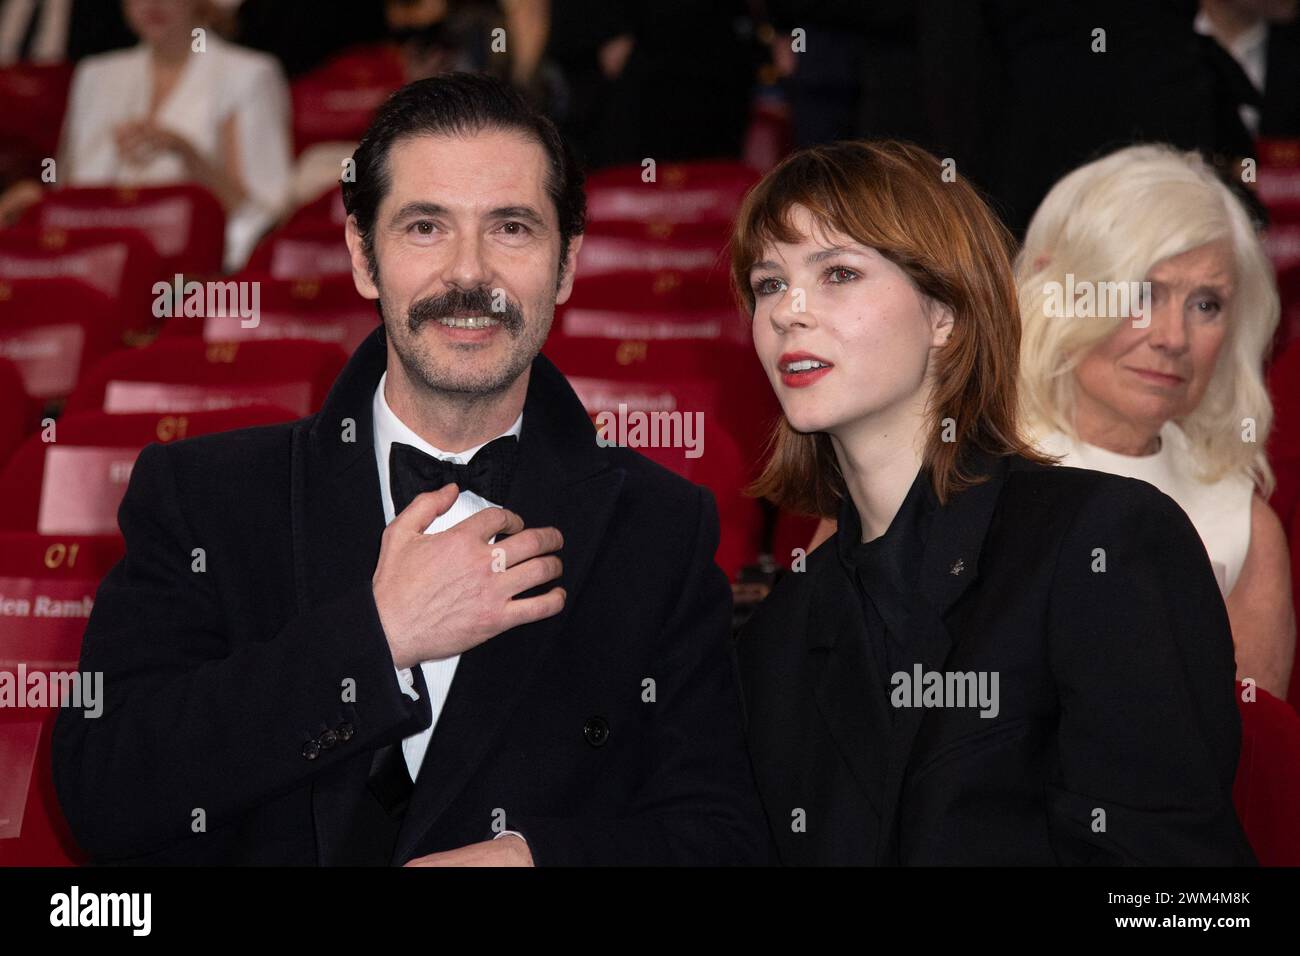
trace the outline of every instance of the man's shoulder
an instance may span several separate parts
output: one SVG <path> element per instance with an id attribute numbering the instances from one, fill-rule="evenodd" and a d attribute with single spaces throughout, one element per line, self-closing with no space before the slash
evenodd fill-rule
<path id="1" fill-rule="evenodd" d="M 183 439 L 165 444 L 154 444 L 145 449 L 136 465 L 154 466 L 155 456 L 163 456 L 180 490 L 187 494 L 209 487 L 232 489 L 246 487 L 251 484 L 265 485 L 278 480 L 288 480 L 291 468 L 294 434 L 298 429 L 309 427 L 312 418 L 247 427 Z"/>

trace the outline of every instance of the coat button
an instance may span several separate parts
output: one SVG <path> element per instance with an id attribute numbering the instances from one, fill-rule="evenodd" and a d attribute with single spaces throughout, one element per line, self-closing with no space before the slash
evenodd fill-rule
<path id="1" fill-rule="evenodd" d="M 306 760 L 315 760 L 319 755 L 321 748 L 319 743 L 315 740 L 309 740 L 303 745 L 302 754 Z"/>
<path id="2" fill-rule="evenodd" d="M 604 718 L 597 716 L 593 716 L 586 721 L 583 731 L 587 742 L 594 747 L 603 746 L 607 740 L 610 732 L 608 724 Z"/>
<path id="3" fill-rule="evenodd" d="M 325 730 L 318 738 L 318 742 L 323 749 L 331 749 L 337 744 L 339 739 L 336 733 L 331 730 Z"/>
<path id="4" fill-rule="evenodd" d="M 339 725 L 336 730 L 339 740 L 346 742 L 350 740 L 354 734 L 354 729 L 351 723 L 345 722 Z"/>

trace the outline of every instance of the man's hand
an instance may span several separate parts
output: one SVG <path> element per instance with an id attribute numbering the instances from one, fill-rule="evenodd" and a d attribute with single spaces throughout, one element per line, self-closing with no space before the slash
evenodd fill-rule
<path id="1" fill-rule="evenodd" d="M 512 833 L 493 840 L 485 841 L 452 850 L 435 853 L 414 859 L 406 863 L 404 867 L 485 866 L 510 867 L 532 867 L 534 863 L 526 841 Z"/>
<path id="2" fill-rule="evenodd" d="M 424 529 L 453 505 L 460 490 L 453 484 L 418 496 L 385 529 L 372 585 L 381 624 L 398 669 L 458 655 L 509 629 L 559 614 L 564 606 L 566 592 L 558 586 L 541 595 L 515 601 L 513 596 L 560 577 L 563 564 L 554 553 L 564 545 L 560 531 L 552 527 L 525 529 L 521 517 L 503 508 L 487 508 L 445 531 L 426 535 Z M 494 535 L 512 535 L 495 546 L 490 543 Z"/>

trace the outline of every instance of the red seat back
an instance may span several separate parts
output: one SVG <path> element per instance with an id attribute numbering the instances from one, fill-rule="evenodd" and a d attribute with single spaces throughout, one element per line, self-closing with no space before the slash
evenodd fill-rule
<path id="1" fill-rule="evenodd" d="M 29 64 L 23 63 L 0 68 L 0 99 L 4 112 L 4 137 L 34 156 L 54 157 L 57 152 L 73 69 L 72 64 Z"/>
<path id="2" fill-rule="evenodd" d="M 393 45 L 381 44 L 356 48 L 342 54 L 319 68 L 295 80 L 291 85 L 295 147 L 298 153 L 319 142 L 360 140 L 380 104 L 406 81 L 398 49 Z"/>
<path id="3" fill-rule="evenodd" d="M 146 348 L 117 351 L 100 361 L 68 399 L 67 411 L 100 410 L 115 412 L 153 411 L 158 412 L 210 411 L 263 402 L 281 406 L 301 416 L 318 409 L 348 357 L 339 346 L 329 343 L 295 340 L 206 343 L 188 338 L 161 339 Z"/>
<path id="4" fill-rule="evenodd" d="M 95 411 L 67 413 L 53 424 L 53 441 L 46 441 L 46 430 L 27 438 L 0 473 L 0 528 L 55 534 L 117 534 L 117 512 L 138 452 L 151 442 L 167 442 L 220 431 L 290 420 L 295 416 L 291 411 L 266 404 L 220 411 L 165 414 L 150 413 L 117 415 Z"/>
<path id="5" fill-rule="evenodd" d="M 1259 688 L 1254 689 L 1255 701 L 1244 701 L 1242 685 L 1237 685 L 1237 702 L 1242 721 L 1242 746 L 1233 791 L 1233 801 L 1239 818 L 1260 863 L 1267 866 L 1300 866 L 1300 716 L 1292 707 Z"/>
<path id="6" fill-rule="evenodd" d="M 66 396 L 72 391 L 82 373 L 101 357 L 119 345 L 123 331 L 117 303 L 104 293 L 78 279 L 64 278 L 25 278 L 21 279 L 0 279 L 0 356 L 13 362 L 22 377 L 26 394 L 40 400 Z"/>
<path id="7" fill-rule="evenodd" d="M 270 234 L 258 244 L 249 260 L 245 271 L 283 279 L 315 278 L 351 275 L 351 261 L 342 228 L 331 224 L 302 228 L 293 232 L 277 231 Z"/>
<path id="8" fill-rule="evenodd" d="M 175 273 L 214 274 L 221 272 L 225 224 L 225 213 L 219 201 L 206 189 L 193 184 L 143 187 L 68 187 L 47 193 L 43 200 L 27 212 L 24 221 L 44 230 L 57 229 L 73 232 L 89 229 L 131 230 L 146 239 L 159 257 L 165 278 Z"/>
<path id="9" fill-rule="evenodd" d="M 0 532 L 0 590 L 4 620 L 0 630 L 0 670 L 48 678 L 51 671 L 75 672 L 86 621 L 100 579 L 122 555 L 123 547 L 120 537 L 46 536 L 19 532 Z M 0 709 L 0 834 L 0 866 L 49 866 L 85 863 L 65 823 L 53 786 L 49 741 L 57 711 L 47 699 L 45 706 Z"/>

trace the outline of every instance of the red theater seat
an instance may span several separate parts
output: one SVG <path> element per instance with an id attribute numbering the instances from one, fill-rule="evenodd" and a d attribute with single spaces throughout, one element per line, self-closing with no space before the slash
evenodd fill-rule
<path id="1" fill-rule="evenodd" d="M 59 229 L 12 228 L 0 231 L 0 279 L 61 278 L 75 279 L 94 288 L 116 302 L 119 325 L 122 330 L 147 329 L 156 322 L 152 312 L 154 282 L 166 277 L 159 257 L 149 242 L 133 230 L 88 229 L 71 232 Z"/>
<path id="2" fill-rule="evenodd" d="M 36 404 L 25 391 L 21 374 L 17 366 L 7 359 L 0 358 L 0 468 L 4 465 L 35 424 Z"/>
<path id="3" fill-rule="evenodd" d="M 1233 802 L 1247 836 L 1262 866 L 1300 866 L 1300 716 L 1292 707 L 1260 689 L 1255 689 L 1256 699 L 1252 702 L 1242 701 L 1243 688 L 1237 685 L 1237 701 L 1242 720 L 1242 746 L 1233 791 Z"/>
<path id="4" fill-rule="evenodd" d="M 748 340 L 748 324 L 742 319 L 730 287 L 728 274 L 718 270 L 700 272 L 631 270 L 622 272 L 599 273 L 589 276 L 578 273 L 567 308 L 590 308 L 632 311 L 690 311 L 702 309 L 730 309 L 744 330 L 744 337 Z"/>
<path id="5" fill-rule="evenodd" d="M 300 153 L 312 145 L 323 142 L 360 140 L 378 107 L 390 93 L 402 86 L 406 80 L 399 52 L 395 46 L 385 44 L 354 48 L 291 83 L 295 149 Z"/>
<path id="6" fill-rule="evenodd" d="M 281 229 L 281 233 L 288 234 L 317 231 L 333 227 L 341 236 L 347 217 L 343 203 L 341 190 L 337 186 L 333 186 L 317 198 L 297 209 Z"/>
<path id="7" fill-rule="evenodd" d="M 642 165 L 618 167 L 594 172 L 587 181 L 588 219 L 596 227 L 609 223 L 650 223 L 680 225 L 708 225 L 729 226 L 745 193 L 758 179 L 757 171 L 745 164 L 727 161 L 659 164 L 654 171 L 655 181 L 646 183 Z"/>
<path id="8" fill-rule="evenodd" d="M 552 334 L 543 350 L 565 375 L 653 383 L 691 381 L 718 386 L 720 399 L 717 411 L 726 430 L 739 442 L 745 460 L 752 471 L 760 456 L 780 409 L 752 350 L 727 341 L 649 339 L 575 338 Z"/>
<path id="9" fill-rule="evenodd" d="M 17 675 L 20 664 L 30 680 L 31 674 L 76 671 L 86 620 L 100 579 L 122 555 L 123 545 L 118 536 L 45 536 L 20 532 L 0 532 L 0 669 Z M 56 711 L 48 702 L 46 707 L 0 708 L 0 839 L 0 866 L 58 866 L 85 862 L 64 821 L 53 786 L 50 755 L 50 738 Z"/>
<path id="10" fill-rule="evenodd" d="M 169 277 L 174 273 L 215 274 L 221 272 L 225 224 L 225 213 L 219 201 L 208 190 L 193 184 L 140 187 L 69 187 L 47 193 L 42 201 L 28 211 L 23 221 L 43 230 L 58 229 L 74 232 L 87 229 L 118 229 L 136 232 L 149 242 L 160 259 L 164 277 Z"/>
<path id="11" fill-rule="evenodd" d="M 1285 528 L 1292 528 L 1297 503 L 1300 499 L 1300 344 L 1286 349 L 1271 363 L 1267 371 L 1266 382 L 1274 410 L 1274 419 L 1268 442 L 1268 459 L 1275 473 L 1276 485 L 1269 501 Z"/>
<path id="12" fill-rule="evenodd" d="M 117 303 L 102 292 L 78 279 L 64 278 L 24 278 L 20 279 L 0 279 L 0 356 L 13 362 L 21 375 L 26 393 L 39 400 L 66 396 L 72 391 L 82 373 L 101 357 L 120 344 L 123 329 Z"/>
<path id="13" fill-rule="evenodd" d="M 32 155 L 42 157 L 56 157 L 73 69 L 72 64 L 17 64 L 0 69 L 0 102 L 4 110 L 3 139 L 14 143 Z"/>
<path id="14" fill-rule="evenodd" d="M 190 338 L 161 339 L 146 348 L 118 351 L 102 359 L 68 399 L 67 411 L 100 410 L 119 413 L 145 411 L 167 412 L 212 411 L 262 402 L 281 406 L 301 416 L 317 410 L 348 357 L 339 346 L 329 343 L 295 340 L 204 343 Z"/>
<path id="15" fill-rule="evenodd" d="M 150 442 L 168 442 L 221 431 L 291 420 L 296 416 L 290 410 L 266 404 L 217 411 L 160 414 L 156 413 L 116 414 L 95 411 L 71 412 L 60 417 L 54 424 L 55 442 L 44 441 L 44 431 L 28 438 L 0 473 L 0 528 L 55 534 L 112 534 L 117 532 L 117 511 L 137 455 Z"/>
<path id="16" fill-rule="evenodd" d="M 246 320 L 237 314 L 209 316 L 205 318 L 172 320 L 164 325 L 161 337 L 198 336 L 209 342 L 289 339 L 318 341 L 337 344 L 350 354 L 379 324 L 375 303 L 359 296 L 350 277 L 287 280 L 243 272 L 226 281 L 256 284 L 258 308 L 257 325 L 245 327 Z"/>
<path id="17" fill-rule="evenodd" d="M 328 224 L 323 226 L 305 227 L 295 232 L 275 231 L 260 242 L 252 254 L 245 271 L 285 279 L 314 278 L 351 275 L 351 263 L 342 228 Z"/>
<path id="18" fill-rule="evenodd" d="M 728 274 L 725 244 L 715 239 L 691 237 L 657 240 L 605 235 L 593 232 L 585 237 L 578 255 L 577 275 L 580 282 L 612 273 L 647 272 L 654 274 L 667 272 L 692 273 L 699 282 L 726 283 Z"/>
<path id="19" fill-rule="evenodd" d="M 568 380 L 609 443 L 628 446 L 676 473 L 713 491 L 718 508 L 722 534 L 715 559 L 731 579 L 756 558 L 761 528 L 759 504 L 740 492 L 747 481 L 747 462 L 738 444 L 721 423 L 719 411 L 721 385 L 707 381 L 643 382 L 592 377 L 572 376 Z M 650 415 L 662 412 L 652 433 Z"/>

